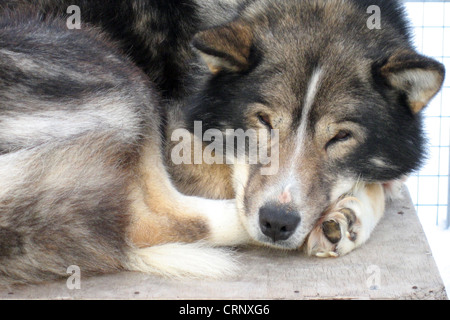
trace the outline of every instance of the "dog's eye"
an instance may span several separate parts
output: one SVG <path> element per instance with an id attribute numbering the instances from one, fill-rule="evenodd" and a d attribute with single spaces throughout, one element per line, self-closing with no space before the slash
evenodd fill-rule
<path id="1" fill-rule="evenodd" d="M 326 144 L 326 148 L 327 148 L 334 144 L 339 142 L 343 142 L 348 140 L 352 137 L 351 132 L 345 130 L 341 130 Z"/>
<path id="2" fill-rule="evenodd" d="M 269 129 L 273 129 L 270 118 L 268 115 L 260 113 L 259 115 L 258 113 L 258 119 L 260 122 L 262 124 L 268 128 Z"/>

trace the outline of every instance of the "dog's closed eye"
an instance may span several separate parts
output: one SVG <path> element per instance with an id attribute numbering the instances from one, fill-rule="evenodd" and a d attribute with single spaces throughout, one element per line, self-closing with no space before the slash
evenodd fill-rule
<path id="1" fill-rule="evenodd" d="M 274 129 L 273 128 L 270 117 L 267 114 L 261 113 L 260 112 L 257 116 L 260 123 L 267 127 L 269 130 Z"/>
<path id="2" fill-rule="evenodd" d="M 325 147 L 327 149 L 331 146 L 337 144 L 335 143 L 343 142 L 349 140 L 352 136 L 351 132 L 346 130 L 341 130 L 330 140 L 329 140 Z"/>

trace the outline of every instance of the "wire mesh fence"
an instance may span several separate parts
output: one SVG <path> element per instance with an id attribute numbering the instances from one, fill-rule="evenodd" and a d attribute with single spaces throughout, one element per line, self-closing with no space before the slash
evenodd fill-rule
<path id="1" fill-rule="evenodd" d="M 450 218 L 448 207 L 449 191 L 450 119 L 450 77 L 447 76 L 442 90 L 433 100 L 425 111 L 425 118 L 426 132 L 429 139 L 429 150 L 428 159 L 425 166 L 408 180 L 407 184 L 418 213 L 421 219 L 433 219 L 435 224 L 448 229 Z M 450 1 L 404 1 L 412 24 L 414 35 L 414 40 L 418 50 L 425 55 L 430 56 L 441 62 L 450 70 Z"/>

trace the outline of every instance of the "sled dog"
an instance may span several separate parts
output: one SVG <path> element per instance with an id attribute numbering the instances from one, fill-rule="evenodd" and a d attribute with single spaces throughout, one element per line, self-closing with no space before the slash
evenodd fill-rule
<path id="1" fill-rule="evenodd" d="M 35 283 L 65 277 L 68 266 L 77 265 L 85 275 L 128 270 L 156 273 L 172 277 L 197 276 L 221 277 L 235 269 L 228 247 L 251 243 L 285 249 L 304 249 L 307 254 L 325 257 L 345 255 L 365 242 L 384 213 L 385 197 L 401 184 L 401 180 L 421 165 L 425 151 L 421 112 L 444 83 L 444 67 L 438 62 L 415 52 L 401 2 L 389 0 L 256 0 L 252 1 L 136 0 L 96 1 L 78 0 L 2 0 L 0 10 L 0 284 Z M 367 7 L 377 4 L 382 16 L 381 29 L 369 29 Z M 81 28 L 68 28 L 69 5 L 80 8 Z M 252 142 L 256 150 L 266 147 L 269 161 L 250 162 Z M 243 137 L 244 143 L 229 145 Z"/>

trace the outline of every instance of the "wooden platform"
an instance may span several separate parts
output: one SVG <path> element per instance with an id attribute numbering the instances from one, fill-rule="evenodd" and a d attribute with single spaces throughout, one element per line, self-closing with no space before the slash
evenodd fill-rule
<path id="1" fill-rule="evenodd" d="M 81 278 L 81 290 L 68 290 L 65 280 L 61 282 L 6 291 L 0 291 L 0 299 L 448 299 L 443 284 L 407 190 L 404 190 L 404 199 L 389 205 L 385 216 L 369 241 L 365 246 L 344 257 L 333 259 L 308 258 L 298 253 L 254 248 L 241 249 L 238 256 L 243 265 L 240 274 L 230 279 L 219 281 L 196 281 L 180 282 L 165 280 L 152 276 L 130 272 L 87 279 Z"/>

